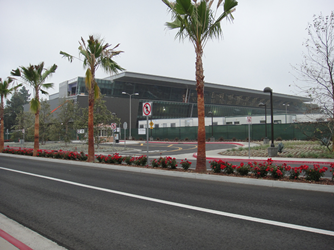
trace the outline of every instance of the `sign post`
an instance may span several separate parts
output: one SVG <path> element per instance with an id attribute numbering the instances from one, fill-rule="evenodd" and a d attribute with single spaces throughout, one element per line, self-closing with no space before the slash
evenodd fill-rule
<path id="1" fill-rule="evenodd" d="M 115 151 L 115 138 L 114 133 L 116 129 L 117 126 L 116 123 L 111 123 L 112 134 L 113 140 L 113 151 Z"/>
<path id="2" fill-rule="evenodd" d="M 124 149 L 126 149 L 126 136 L 127 122 L 125 122 L 123 123 L 124 135 Z"/>
<path id="3" fill-rule="evenodd" d="M 250 126 L 252 122 L 252 117 L 250 116 L 247 117 L 248 129 L 248 147 L 249 159 L 250 157 Z"/>
<path id="4" fill-rule="evenodd" d="M 153 138 L 152 134 L 153 128 L 154 123 L 152 121 L 151 120 L 149 124 L 150 126 L 151 134 L 150 139 L 152 142 Z"/>
<path id="5" fill-rule="evenodd" d="M 148 127 L 149 129 L 148 117 L 151 116 L 152 112 L 152 102 L 147 102 L 143 103 L 143 116 L 146 116 L 146 120 L 147 120 L 146 124 L 146 128 L 147 150 L 147 166 L 149 163 L 149 157 L 148 153 L 149 151 L 148 136 L 149 138 L 148 134 L 149 132 Z"/>

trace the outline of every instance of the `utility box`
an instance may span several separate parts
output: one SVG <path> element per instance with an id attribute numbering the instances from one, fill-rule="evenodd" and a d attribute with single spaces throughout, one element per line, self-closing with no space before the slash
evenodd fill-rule
<path id="1" fill-rule="evenodd" d="M 114 134 L 115 140 L 116 141 L 114 142 L 119 143 L 119 134 L 117 133 Z"/>

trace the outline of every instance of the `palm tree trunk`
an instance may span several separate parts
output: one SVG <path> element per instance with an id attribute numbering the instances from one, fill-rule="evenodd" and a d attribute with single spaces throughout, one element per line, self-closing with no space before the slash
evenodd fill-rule
<path id="1" fill-rule="evenodd" d="M 205 121 L 205 117 L 204 94 L 204 78 L 202 58 L 203 50 L 201 44 L 197 44 L 195 49 L 196 55 L 196 82 L 197 98 L 198 120 L 198 144 L 197 153 L 196 172 L 206 172 L 206 144 Z"/>
<path id="2" fill-rule="evenodd" d="M 89 162 L 93 162 L 94 160 L 94 126 L 93 122 L 94 118 L 93 114 L 94 102 L 94 91 L 90 90 L 89 97 L 89 101 L 88 120 L 88 157 L 87 161 Z"/>
<path id="3" fill-rule="evenodd" d="M 0 154 L 3 151 L 4 147 L 4 106 L 3 95 L 1 95 L 0 117 L 1 121 L 0 126 Z"/>
<path id="4" fill-rule="evenodd" d="M 331 74 L 331 78 L 332 92 L 332 100 L 333 104 L 332 111 L 332 121 L 328 123 L 332 124 L 330 126 L 332 125 L 332 128 L 330 130 L 332 134 L 332 152 L 334 152 L 334 126 L 333 128 L 334 120 L 334 86 L 333 77 Z"/>
<path id="5" fill-rule="evenodd" d="M 37 156 L 37 152 L 39 149 L 39 110 L 37 110 L 37 112 L 35 114 L 35 120 L 34 137 L 34 143 L 33 156 Z"/>

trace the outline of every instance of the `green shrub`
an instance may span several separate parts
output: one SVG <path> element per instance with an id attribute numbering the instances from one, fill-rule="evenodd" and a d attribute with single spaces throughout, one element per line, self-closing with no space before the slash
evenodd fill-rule
<path id="1" fill-rule="evenodd" d="M 190 166 L 190 165 L 193 163 L 189 162 L 186 158 L 184 162 L 182 159 L 180 163 L 181 165 L 184 170 L 188 170 Z"/>
<path id="2" fill-rule="evenodd" d="M 305 174 L 305 178 L 306 180 L 319 181 L 321 177 L 323 177 L 325 172 L 329 169 L 327 167 L 323 167 L 321 168 L 318 164 L 314 164 L 313 167 L 313 169 L 310 168 L 306 165 L 301 166 Z"/>
<path id="3" fill-rule="evenodd" d="M 240 165 L 241 166 L 236 167 L 236 169 L 237 173 L 241 175 L 241 176 L 245 176 L 248 175 L 249 171 L 250 173 L 250 167 L 249 165 L 245 165 L 245 164 L 241 162 Z"/>
<path id="4" fill-rule="evenodd" d="M 129 156 L 128 156 L 124 158 L 125 163 L 128 165 L 132 165 L 133 161 L 133 157 Z"/>
<path id="5" fill-rule="evenodd" d="M 153 168 L 158 167 L 160 166 L 160 162 L 157 160 L 155 159 L 151 161 L 151 164 Z"/>

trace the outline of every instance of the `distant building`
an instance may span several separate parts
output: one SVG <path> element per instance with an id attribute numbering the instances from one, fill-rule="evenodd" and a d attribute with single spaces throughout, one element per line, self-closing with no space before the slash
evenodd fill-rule
<path id="1" fill-rule="evenodd" d="M 142 114 L 142 106 L 144 102 L 152 102 L 152 116 L 150 119 L 183 119 L 186 124 L 197 124 L 189 121 L 197 118 L 197 101 L 196 82 L 192 80 L 188 80 L 129 72 L 123 72 L 116 75 L 102 79 L 96 79 L 100 88 L 101 94 L 105 95 L 106 105 L 110 111 L 117 114 L 121 121 L 129 123 L 129 116 L 130 104 L 129 95 L 122 94 L 123 91 L 129 94 L 138 93 L 138 95 L 131 95 L 131 123 L 132 128 L 139 128 L 139 121 L 147 119 Z M 209 83 L 205 82 L 205 117 L 211 117 L 210 110 L 214 117 L 219 117 L 230 124 L 229 117 L 264 116 L 264 107 L 259 107 L 259 103 L 263 103 L 267 105 L 267 116 L 270 117 L 270 101 L 269 94 L 259 90 L 235 87 L 225 85 Z M 73 99 L 82 107 L 88 107 L 88 94 L 85 85 L 85 79 L 82 77 L 78 77 L 59 84 L 59 92 L 50 96 L 50 100 L 51 110 L 57 108 L 62 99 Z M 273 98 L 274 114 L 283 117 L 280 122 L 285 123 L 284 116 L 288 121 L 293 119 L 291 115 L 303 114 L 307 108 L 304 103 L 312 101 L 308 98 L 277 93 L 273 89 Z M 282 104 L 289 104 L 288 108 Z M 223 123 L 217 121 L 217 124 Z"/>

